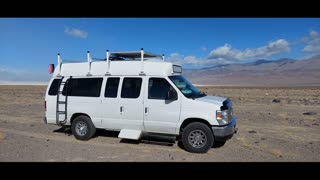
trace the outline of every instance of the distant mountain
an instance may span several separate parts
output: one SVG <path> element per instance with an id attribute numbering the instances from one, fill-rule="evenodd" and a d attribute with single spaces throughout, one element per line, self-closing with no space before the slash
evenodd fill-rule
<path id="1" fill-rule="evenodd" d="M 263 60 L 262 58 L 262 60 L 258 60 L 252 63 L 252 64 L 257 65 L 268 63 L 273 62 L 271 61 Z"/>
<path id="2" fill-rule="evenodd" d="M 245 64 L 237 64 L 218 66 L 202 69 L 186 70 L 182 73 L 192 82 L 196 84 L 209 85 L 242 85 L 246 86 L 249 85 L 256 86 L 254 85 L 273 86 L 311 86 L 320 85 L 320 55 L 304 60 L 297 60 L 284 58 L 276 60 L 270 61 L 261 59 L 254 62 L 249 63 Z"/>

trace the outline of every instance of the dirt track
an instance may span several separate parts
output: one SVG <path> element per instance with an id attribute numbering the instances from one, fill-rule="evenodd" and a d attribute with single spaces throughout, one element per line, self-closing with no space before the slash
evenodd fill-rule
<path id="1" fill-rule="evenodd" d="M 9 86 L 1 85 L 0 90 L 0 161 L 214 161 L 320 161 L 320 88 L 315 87 L 307 88 L 269 88 L 201 87 L 200 89 L 211 95 L 216 95 L 230 97 L 234 105 L 234 113 L 238 121 L 239 132 L 222 147 L 213 148 L 206 154 L 194 154 L 186 152 L 177 145 L 164 140 L 160 141 L 148 141 L 144 140 L 140 142 L 130 141 L 121 141 L 117 137 L 117 132 L 99 130 L 95 138 L 85 142 L 76 140 L 68 131 L 64 132 L 57 126 L 45 125 L 42 119 L 44 112 L 44 98 L 45 86 Z M 274 98 L 280 98 L 281 103 L 271 103 Z M 316 115 L 302 115 L 308 111 L 316 112 Z"/>

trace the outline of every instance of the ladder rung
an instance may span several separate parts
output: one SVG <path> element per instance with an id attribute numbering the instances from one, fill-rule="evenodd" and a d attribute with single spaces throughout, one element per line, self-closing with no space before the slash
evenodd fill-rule
<path id="1" fill-rule="evenodd" d="M 66 104 L 66 101 L 58 101 L 58 104 Z"/>
<path id="2" fill-rule="evenodd" d="M 58 114 L 65 114 L 67 112 L 63 111 L 57 111 Z"/>

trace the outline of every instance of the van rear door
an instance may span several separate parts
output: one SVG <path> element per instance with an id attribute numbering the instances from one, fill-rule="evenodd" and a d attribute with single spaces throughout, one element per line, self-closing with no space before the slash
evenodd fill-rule
<path id="1" fill-rule="evenodd" d="M 49 81 L 48 89 L 47 89 L 45 101 L 46 101 L 46 115 L 47 123 L 52 124 L 56 124 L 56 108 L 57 94 L 60 86 L 61 80 L 61 78 L 54 78 L 56 79 L 51 79 L 50 83 Z"/>

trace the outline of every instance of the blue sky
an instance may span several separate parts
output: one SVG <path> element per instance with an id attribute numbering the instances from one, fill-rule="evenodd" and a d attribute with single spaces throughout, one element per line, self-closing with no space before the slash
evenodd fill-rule
<path id="1" fill-rule="evenodd" d="M 280 58 L 288 58 L 303 59 L 320 53 L 320 18 L 0 18 L 0 80 L 18 80 L 45 81 L 49 76 L 47 72 L 48 63 L 57 63 L 57 53 L 62 53 L 62 58 L 76 60 L 86 60 L 86 51 L 90 50 L 93 57 L 104 57 L 106 48 L 112 51 L 127 51 L 138 50 L 142 47 L 147 51 L 166 55 L 167 60 L 181 64 L 186 68 L 198 68 L 223 64 L 243 63 L 260 59 L 274 60 Z"/>

